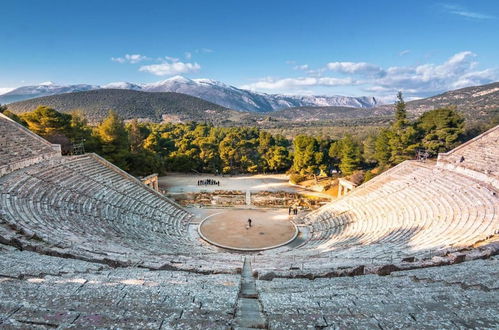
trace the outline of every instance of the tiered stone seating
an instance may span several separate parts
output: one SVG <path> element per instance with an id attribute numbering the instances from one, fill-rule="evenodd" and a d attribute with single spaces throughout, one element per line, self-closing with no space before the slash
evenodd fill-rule
<path id="1" fill-rule="evenodd" d="M 139 259 L 144 255 L 178 254 L 185 253 L 188 246 L 185 233 L 191 215 L 166 198 L 142 185 L 139 181 L 129 178 L 125 174 L 105 166 L 104 161 L 94 155 L 80 156 L 62 158 L 57 164 L 49 165 L 44 162 L 16 172 L 4 177 L 0 181 L 1 193 L 0 204 L 5 225 L 9 224 L 24 232 L 35 234 L 43 243 L 59 246 L 80 256 L 93 257 L 99 254 L 108 258 L 122 260 Z"/>
<path id="2" fill-rule="evenodd" d="M 49 158 L 60 156 L 60 146 L 52 144 L 16 123 L 4 115 L 0 113 L 0 177 L 17 169 L 22 168 Z"/>
<path id="3" fill-rule="evenodd" d="M 492 185 L 499 189 L 499 125 L 446 153 L 439 154 L 438 159 L 438 166 L 445 168 L 451 169 L 460 173 Z"/>
<path id="4" fill-rule="evenodd" d="M 492 187 L 455 172 L 413 161 L 407 161 L 356 189 L 348 195 L 310 214 L 302 221 L 310 227 L 310 239 L 298 249 L 281 251 L 276 261 L 271 251 L 265 252 L 252 264 L 258 269 L 287 270 L 294 267 L 306 268 L 310 271 L 331 268 L 362 265 L 388 264 L 410 256 L 417 257 L 430 257 L 438 253 L 470 246 L 493 235 L 499 227 L 499 193 Z"/>
<path id="5" fill-rule="evenodd" d="M 229 328 L 234 316 L 234 311 L 240 284 L 240 277 L 236 275 L 204 275 L 174 271 L 150 271 L 138 268 L 113 269 L 106 266 L 85 262 L 40 255 L 32 252 L 3 251 L 0 244 L 0 328 L 70 328 L 87 329 L 92 328 L 161 329 L 218 329 Z"/>
<path id="6" fill-rule="evenodd" d="M 393 273 L 388 276 L 369 275 L 352 277 L 324 278 L 314 280 L 281 278 L 271 281 L 257 281 L 257 288 L 267 316 L 270 329 L 336 328 L 341 329 L 401 328 L 418 329 L 457 328 L 473 328 L 490 329 L 499 327 L 497 303 L 497 270 L 499 265 L 497 259 L 472 261 L 456 265 Z"/>
<path id="7" fill-rule="evenodd" d="M 241 256 L 207 247 L 193 238 L 189 212 L 96 155 L 62 157 L 49 145 L 0 115 L 0 124 L 12 132 L 0 136 L 1 149 L 9 158 L 1 157 L 0 171 L 0 328 L 51 328 L 216 329 L 241 327 L 240 320 L 246 320 L 256 313 L 267 321 L 270 329 L 341 328 L 498 328 L 497 261 L 493 256 L 498 250 L 497 243 L 475 249 L 460 250 L 490 237 L 499 227 L 499 194 L 489 162 L 472 161 L 473 144 L 459 151 L 470 166 L 448 166 L 449 162 L 434 166 L 408 161 L 382 174 L 343 197 L 310 214 L 301 221 L 310 236 L 299 248 L 282 247 L 258 253 L 245 259 L 244 281 L 240 282 Z M 492 131 L 474 141 L 497 161 L 497 150 L 490 150 L 485 140 L 497 135 Z M 260 279 L 266 278 L 274 281 L 254 281 L 246 260 L 250 260 Z M 22 143 L 17 145 L 5 140 L 19 134 Z M 467 261 L 462 264 L 445 267 L 424 268 L 446 263 L 457 263 Z M 257 304 L 246 304 L 248 299 L 258 300 Z M 446 256 L 431 256 L 449 251 Z M 289 277 L 317 278 L 312 280 Z M 374 273 L 387 276 L 364 275 Z"/>

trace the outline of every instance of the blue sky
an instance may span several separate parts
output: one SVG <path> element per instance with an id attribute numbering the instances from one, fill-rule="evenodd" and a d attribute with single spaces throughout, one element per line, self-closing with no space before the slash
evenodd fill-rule
<path id="1" fill-rule="evenodd" d="M 0 9 L 2 24 L 0 31 L 0 90 L 50 81 L 60 84 L 79 83 L 102 84 L 119 81 L 145 83 L 163 80 L 178 74 L 191 78 L 211 78 L 236 86 L 272 93 L 342 95 L 373 95 L 388 99 L 401 89 L 409 98 L 431 95 L 446 90 L 499 80 L 499 1 L 359 1 L 355 0 L 343 1 L 224 1 L 141 1 L 49 0 L 41 1 L 3 0 Z"/>

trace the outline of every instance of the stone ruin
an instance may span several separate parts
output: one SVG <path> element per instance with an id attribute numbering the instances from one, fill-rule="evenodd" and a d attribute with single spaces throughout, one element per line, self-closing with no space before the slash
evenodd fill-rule
<path id="1" fill-rule="evenodd" d="M 0 114 L 0 328 L 48 328 L 217 329 L 250 328 L 291 329 L 319 328 L 499 328 L 499 263 L 497 258 L 499 218 L 499 126 L 439 157 L 437 165 L 408 160 L 362 185 L 348 194 L 296 220 L 301 234 L 294 243 L 271 250 L 241 255 L 203 244 L 196 235 L 191 214 L 178 204 L 96 155 L 61 156 L 59 149 Z"/>
<path id="2" fill-rule="evenodd" d="M 173 198 L 181 205 L 186 206 L 190 205 L 201 206 L 214 206 L 218 207 L 241 206 L 246 204 L 246 195 L 243 191 L 229 190 L 216 190 L 209 192 L 201 192 L 193 193 L 177 194 L 170 196 Z"/>

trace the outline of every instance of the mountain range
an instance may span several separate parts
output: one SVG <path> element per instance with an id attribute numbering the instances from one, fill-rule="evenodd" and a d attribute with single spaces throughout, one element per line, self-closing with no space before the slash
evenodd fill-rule
<path id="1" fill-rule="evenodd" d="M 499 121 L 499 82 L 489 84 L 469 87 L 450 91 L 426 98 L 410 101 L 406 103 L 406 108 L 409 116 L 412 118 L 416 117 L 427 111 L 440 108 L 453 107 L 463 115 L 469 121 Z M 299 107 L 286 109 L 274 112 L 272 116 L 284 118 L 294 121 L 311 121 L 368 118 L 366 117 L 377 118 L 394 115 L 394 105 L 386 104 L 367 109 L 359 108 L 354 109 L 342 107 Z"/>
<path id="2" fill-rule="evenodd" d="M 234 110 L 256 112 L 269 112 L 294 107 L 338 106 L 360 108 L 371 108 L 381 104 L 375 97 L 323 96 L 299 96 L 261 93 L 238 88 L 218 81 L 207 79 L 190 79 L 180 76 L 176 76 L 159 82 L 146 84 L 137 84 L 126 82 L 116 82 L 101 86 L 84 84 L 70 85 L 59 85 L 49 82 L 38 85 L 20 87 L 0 95 L 0 104 L 6 104 L 41 97 L 76 92 L 104 89 L 119 89 L 149 92 L 175 92 L 197 97 L 209 102 Z"/>
<path id="3" fill-rule="evenodd" d="M 290 123 L 310 123 L 346 121 L 360 122 L 386 120 L 392 116 L 394 111 L 393 105 L 379 105 L 375 107 L 327 106 L 293 106 L 270 112 L 239 111 L 193 96 L 181 93 L 160 91 L 165 85 L 170 89 L 177 85 L 177 90 L 184 92 L 183 88 L 190 85 L 198 86 L 204 84 L 199 80 L 195 81 L 177 78 L 167 80 L 168 84 L 162 83 L 148 84 L 147 88 L 153 91 L 143 92 L 144 87 L 127 83 L 115 83 L 104 86 L 80 85 L 73 85 L 74 91 L 50 84 L 39 86 L 39 92 L 51 92 L 62 93 L 8 104 L 8 109 L 16 113 L 30 112 L 40 105 L 52 107 L 59 111 L 70 112 L 76 109 L 81 110 L 90 122 L 96 123 L 104 118 L 110 109 L 116 110 L 123 119 L 138 118 L 155 121 L 206 121 L 218 125 L 286 125 Z M 499 121 L 499 82 L 490 84 L 463 88 L 423 99 L 407 102 L 407 110 L 410 117 L 415 117 L 426 111 L 438 108 L 453 106 L 470 121 Z M 217 94 L 220 98 L 227 93 L 227 89 L 236 88 L 210 81 L 209 86 L 219 85 L 224 86 L 224 93 Z M 213 98 L 214 90 L 210 88 L 210 98 Z M 233 103 L 237 97 L 229 97 Z"/>

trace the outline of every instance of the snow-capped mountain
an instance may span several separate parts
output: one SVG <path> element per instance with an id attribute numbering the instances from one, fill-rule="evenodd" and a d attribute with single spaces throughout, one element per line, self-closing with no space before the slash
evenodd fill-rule
<path id="1" fill-rule="evenodd" d="M 266 112 L 283 109 L 291 107 L 306 106 L 340 106 L 370 108 L 378 105 L 377 99 L 370 97 L 323 96 L 295 96 L 275 94 L 266 94 L 242 89 L 222 83 L 218 81 L 207 79 L 190 79 L 180 76 L 176 76 L 166 80 L 154 83 L 142 85 L 143 91 L 162 92 L 175 92 L 182 93 L 197 97 L 235 110 L 259 112 Z"/>
<path id="2" fill-rule="evenodd" d="M 136 90 L 141 91 L 142 89 L 142 85 L 138 84 L 135 84 L 127 82 L 115 82 L 100 86 L 100 88 L 105 89 L 121 89 Z"/>
<path id="3" fill-rule="evenodd" d="M 0 95 L 0 104 L 10 103 L 34 98 L 72 92 L 85 91 L 99 89 L 102 87 L 95 85 L 82 84 L 70 85 L 58 85 L 52 82 L 45 82 L 38 85 L 30 86 L 25 86 L 14 89 L 4 94 Z"/>
<path id="4" fill-rule="evenodd" d="M 0 103 L 8 103 L 38 97 L 78 91 L 82 91 L 94 89 L 126 89 L 151 92 L 177 92 L 197 97 L 228 108 L 241 111 L 268 112 L 292 107 L 309 106 L 339 106 L 369 108 L 379 105 L 378 99 L 371 97 L 324 96 L 296 96 L 276 94 L 266 94 L 242 89 L 209 79 L 190 79 L 180 76 L 176 76 L 165 80 L 153 83 L 143 84 L 137 84 L 126 82 L 116 82 L 101 86 L 85 85 L 78 85 L 60 86 L 53 84 L 42 84 L 35 86 L 20 87 L 0 96 Z"/>

